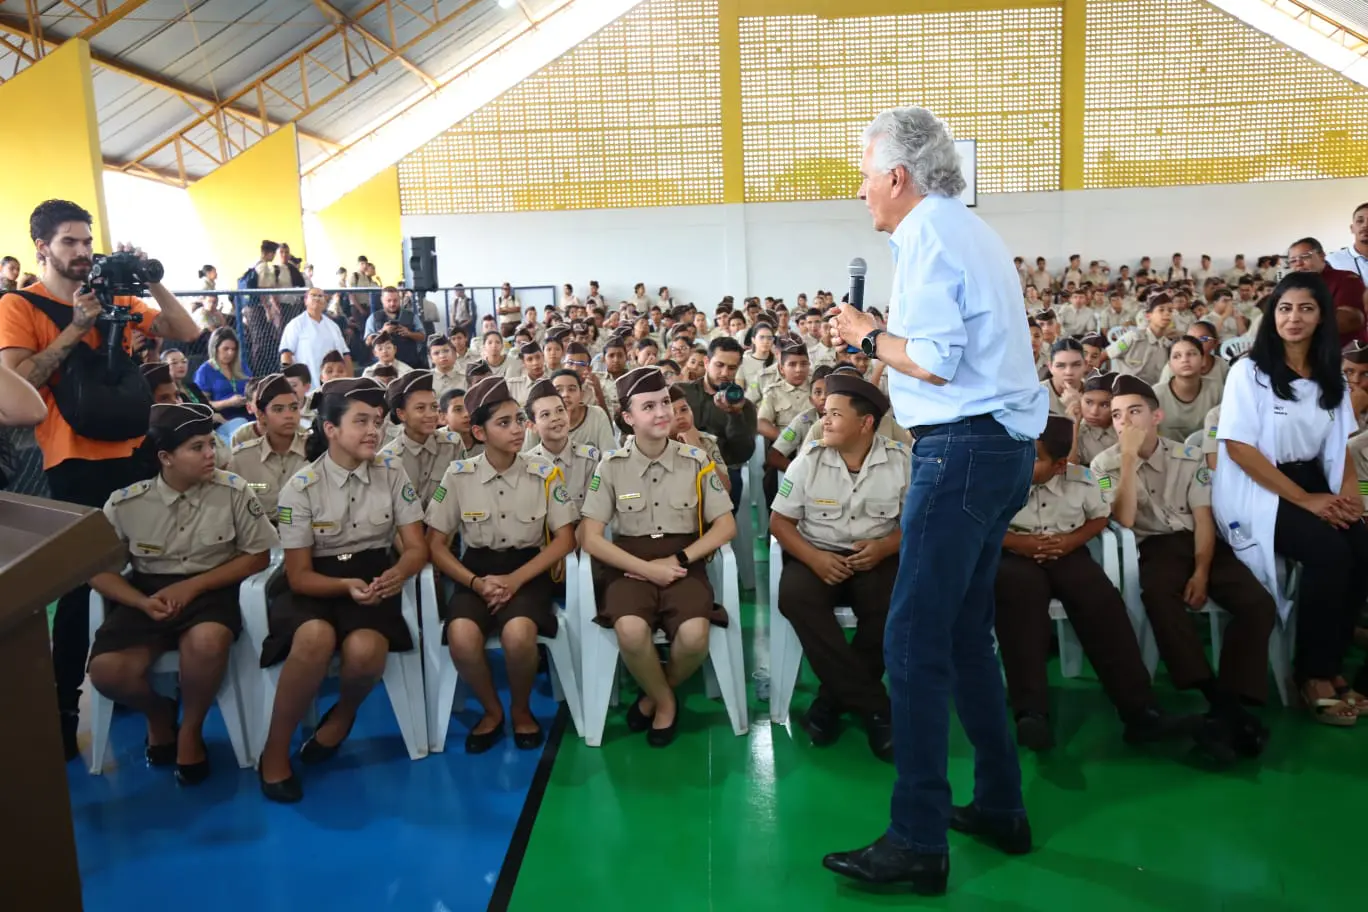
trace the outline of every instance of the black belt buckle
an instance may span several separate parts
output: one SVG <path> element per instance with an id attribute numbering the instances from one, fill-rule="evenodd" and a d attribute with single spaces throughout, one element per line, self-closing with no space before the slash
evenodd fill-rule
<path id="1" fill-rule="evenodd" d="M 347 562 L 353 559 L 354 555 L 350 553 L 335 555 L 334 559 L 340 562 Z"/>

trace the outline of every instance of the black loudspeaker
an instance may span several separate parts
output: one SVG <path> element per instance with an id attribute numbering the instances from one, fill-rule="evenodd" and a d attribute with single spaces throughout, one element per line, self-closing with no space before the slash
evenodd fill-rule
<path id="1" fill-rule="evenodd" d="M 423 293 L 438 290 L 438 279 L 435 237 L 411 237 L 404 240 L 404 258 L 406 266 L 406 279 L 408 287 L 416 293 Z"/>

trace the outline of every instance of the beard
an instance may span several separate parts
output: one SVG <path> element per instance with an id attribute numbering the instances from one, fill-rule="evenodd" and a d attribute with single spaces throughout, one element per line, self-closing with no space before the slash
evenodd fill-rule
<path id="1" fill-rule="evenodd" d="M 54 271 L 63 278 L 73 282 L 84 283 L 89 277 L 92 266 L 92 260 L 85 258 L 74 258 L 68 262 L 63 262 L 54 257 L 50 257 Z"/>

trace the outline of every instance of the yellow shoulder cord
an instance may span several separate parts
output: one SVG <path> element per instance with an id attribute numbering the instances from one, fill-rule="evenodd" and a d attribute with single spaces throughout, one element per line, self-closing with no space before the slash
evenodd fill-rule
<path id="1" fill-rule="evenodd" d="M 546 478 L 544 484 L 544 492 L 548 505 L 547 515 L 544 524 L 544 536 L 548 548 L 553 536 L 550 527 L 550 514 L 549 510 L 552 499 L 552 487 L 559 480 L 563 481 L 563 475 L 559 467 L 552 465 L 552 471 Z M 559 583 L 564 580 L 564 559 L 558 561 L 550 570 L 550 576 L 553 582 Z"/>
<path id="2" fill-rule="evenodd" d="M 716 468 L 715 462 L 711 461 L 696 475 L 696 490 L 698 502 L 697 506 L 699 535 L 700 539 L 704 534 L 704 506 L 703 483 L 704 478 Z M 710 554 L 706 560 L 711 561 L 714 555 Z"/>

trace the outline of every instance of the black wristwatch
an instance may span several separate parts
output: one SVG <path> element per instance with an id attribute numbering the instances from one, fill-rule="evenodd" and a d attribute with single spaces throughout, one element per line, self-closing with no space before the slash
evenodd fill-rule
<path id="1" fill-rule="evenodd" d="M 675 553 L 675 557 L 681 567 L 686 568 L 689 566 L 690 562 L 685 550 L 681 549 Z"/>
<path id="2" fill-rule="evenodd" d="M 861 349 L 865 355 L 871 358 L 877 358 L 877 346 L 878 338 L 886 331 L 882 329 L 876 328 L 866 335 L 861 342 Z"/>

